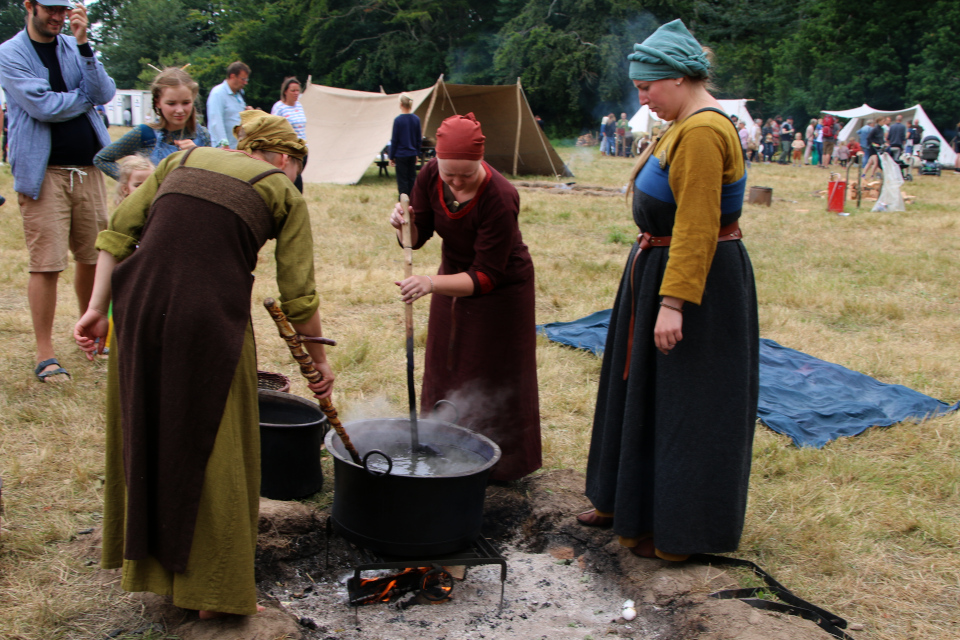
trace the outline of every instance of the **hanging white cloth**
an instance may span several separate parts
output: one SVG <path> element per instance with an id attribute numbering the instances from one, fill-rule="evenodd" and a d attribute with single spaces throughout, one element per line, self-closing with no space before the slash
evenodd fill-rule
<path id="1" fill-rule="evenodd" d="M 901 187 L 904 182 L 899 166 L 888 153 L 881 153 L 880 160 L 883 176 L 883 181 L 879 197 L 872 211 L 905 211 L 905 204 L 901 192 Z"/>

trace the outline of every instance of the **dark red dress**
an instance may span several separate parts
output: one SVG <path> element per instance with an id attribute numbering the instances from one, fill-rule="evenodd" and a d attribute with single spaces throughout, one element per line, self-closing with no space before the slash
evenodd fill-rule
<path id="1" fill-rule="evenodd" d="M 475 283 L 473 295 L 456 298 L 438 294 L 432 295 L 420 412 L 429 414 L 437 400 L 449 399 L 461 410 L 459 424 L 493 439 L 502 448 L 502 460 L 492 469 L 491 480 L 511 480 L 523 477 L 542 466 L 538 391 L 535 349 L 534 267 L 518 226 L 519 197 L 515 188 L 501 175 L 484 162 L 487 177 L 472 200 L 458 207 L 446 201 L 436 159 L 420 170 L 411 195 L 419 237 L 415 248 L 421 247 L 435 232 L 443 239 L 440 275 L 467 273 Z"/>

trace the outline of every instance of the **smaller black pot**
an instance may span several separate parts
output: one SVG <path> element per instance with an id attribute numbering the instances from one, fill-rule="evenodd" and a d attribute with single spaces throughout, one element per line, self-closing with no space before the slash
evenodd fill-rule
<path id="1" fill-rule="evenodd" d="M 320 461 L 321 447 L 327 426 L 327 419 L 317 404 L 298 396 L 283 392 L 261 389 L 258 393 L 260 416 L 261 462 L 261 479 L 260 496 L 277 500 L 291 500 L 307 497 L 322 489 L 323 479 Z"/>

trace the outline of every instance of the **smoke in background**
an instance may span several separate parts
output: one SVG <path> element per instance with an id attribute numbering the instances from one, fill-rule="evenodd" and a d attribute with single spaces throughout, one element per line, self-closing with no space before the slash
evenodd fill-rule
<path id="1" fill-rule="evenodd" d="M 628 77 L 626 56 L 633 50 L 634 43 L 641 42 L 659 26 L 661 21 L 649 11 L 629 10 L 615 3 L 598 2 L 587 9 L 568 2 L 554 2 L 548 10 L 532 2 L 507 21 L 490 24 L 489 31 L 475 33 L 447 52 L 444 60 L 446 82 L 469 84 L 514 84 L 519 76 L 532 110 L 543 118 L 547 133 L 553 138 L 597 132 L 601 118 L 609 112 L 633 114 L 640 108 L 637 94 Z"/>

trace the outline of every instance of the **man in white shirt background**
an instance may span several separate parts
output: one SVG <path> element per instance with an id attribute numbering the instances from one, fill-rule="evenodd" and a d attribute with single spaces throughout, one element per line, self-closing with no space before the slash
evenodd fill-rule
<path id="1" fill-rule="evenodd" d="M 227 77 L 222 83 L 211 89 L 207 99 L 207 125 L 211 138 L 212 146 L 236 149 L 237 141 L 233 134 L 234 127 L 240 124 L 240 112 L 250 108 L 245 103 L 243 90 L 248 82 L 251 71 L 249 66 L 242 62 L 237 61 L 230 64 L 226 69 Z"/>

